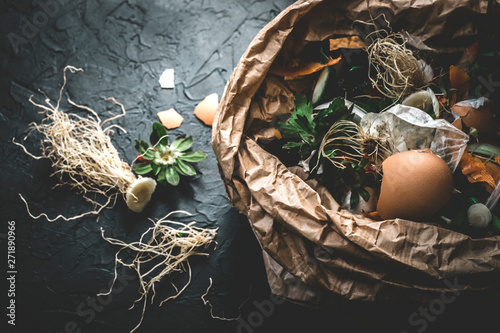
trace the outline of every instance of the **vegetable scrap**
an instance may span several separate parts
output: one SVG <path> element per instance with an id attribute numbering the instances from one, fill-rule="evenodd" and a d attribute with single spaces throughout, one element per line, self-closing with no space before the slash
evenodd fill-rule
<path id="1" fill-rule="evenodd" d="M 102 238 L 111 244 L 121 246 L 115 255 L 114 277 L 108 292 L 97 295 L 104 296 L 111 294 L 118 277 L 118 265 L 133 269 L 139 278 L 140 288 L 140 296 L 134 303 L 130 309 L 134 307 L 136 303 L 143 301 L 142 313 L 139 323 L 130 332 L 136 331 L 142 323 L 149 298 L 152 304 L 156 294 L 157 284 L 165 277 L 175 273 L 183 273 L 187 271 L 189 275 L 189 279 L 180 290 L 172 281 L 169 281 L 177 292 L 175 294 L 166 298 L 160 302 L 160 306 L 164 303 L 181 295 L 191 282 L 191 268 L 189 264 L 189 259 L 194 256 L 208 256 L 209 254 L 203 251 L 207 249 L 210 244 L 214 243 L 217 229 L 202 228 L 195 226 L 196 222 L 183 223 L 171 220 L 170 217 L 175 214 L 192 215 L 184 211 L 172 211 L 164 217 L 155 221 L 151 220 L 153 226 L 149 228 L 143 233 L 138 241 L 128 243 L 117 239 L 106 237 L 103 227 L 101 228 Z M 133 260 L 127 262 L 131 253 Z"/>
<path id="2" fill-rule="evenodd" d="M 496 181 L 495 181 L 483 162 L 479 157 L 476 157 L 471 154 L 465 151 L 460 162 L 460 167 L 463 174 L 466 175 L 469 182 L 474 183 L 484 183 L 491 192 L 496 185 Z"/>
<path id="3" fill-rule="evenodd" d="M 175 109 L 171 108 L 171 109 L 163 111 L 157 113 L 157 115 L 161 123 L 168 129 L 174 129 L 180 127 L 184 119 Z"/>
<path id="4" fill-rule="evenodd" d="M 85 116 L 74 113 L 64 112 L 60 110 L 63 92 L 66 85 L 66 71 L 73 73 L 84 70 L 70 66 L 65 66 L 63 74 L 63 84 L 59 92 L 59 98 L 55 106 L 45 95 L 45 105 L 34 102 L 32 95 L 29 100 L 32 104 L 40 108 L 45 117 L 40 123 L 32 123 L 30 132 L 24 139 L 25 141 L 32 131 L 38 131 L 42 136 L 41 145 L 42 153 L 40 157 L 29 153 L 23 145 L 14 141 L 17 145 L 21 146 L 26 153 L 35 158 L 46 158 L 50 160 L 55 171 L 52 175 L 60 175 L 64 179 L 63 183 L 81 192 L 86 200 L 94 205 L 95 209 L 86 213 L 71 217 L 67 217 L 60 215 L 55 218 L 49 218 L 45 213 L 35 216 L 29 210 L 26 200 L 20 195 L 25 204 L 31 217 L 37 219 L 43 216 L 52 222 L 60 218 L 66 220 L 74 220 L 90 214 L 98 215 L 102 210 L 114 203 L 120 194 L 125 197 L 129 209 L 135 212 L 141 212 L 148 203 L 157 183 L 152 179 L 138 179 L 132 171 L 130 166 L 121 159 L 118 152 L 113 145 L 109 134 L 115 129 L 126 131 L 118 125 L 108 123 L 126 115 L 125 107 L 113 98 L 108 98 L 121 108 L 122 113 L 111 117 L 103 121 L 97 113 L 89 107 L 77 104 L 70 99 L 66 100 L 69 104 L 89 114 Z M 104 199 L 104 203 L 98 201 L 99 197 Z"/>
<path id="5" fill-rule="evenodd" d="M 217 93 L 212 93 L 204 98 L 195 108 L 194 115 L 203 122 L 206 126 L 212 126 L 213 121 L 219 102 Z"/>
<path id="6" fill-rule="evenodd" d="M 485 205 L 481 203 L 475 203 L 468 208 L 467 215 L 470 225 L 477 228 L 486 228 L 492 219 L 492 215 L 490 209 Z"/>
<path id="7" fill-rule="evenodd" d="M 85 199 L 95 206 L 94 210 L 72 217 L 58 216 L 52 219 L 45 213 L 35 216 L 30 211 L 27 201 L 20 195 L 31 217 L 37 219 L 43 216 L 52 222 L 58 219 L 74 220 L 90 214 L 99 214 L 102 210 L 115 202 L 118 196 L 122 194 L 129 209 L 134 212 L 142 212 L 150 200 L 158 183 L 151 177 L 136 177 L 133 171 L 140 176 L 150 173 L 157 177 L 160 184 L 179 185 L 180 176 L 196 176 L 196 169 L 190 164 L 204 160 L 208 156 L 200 151 L 188 151 L 194 142 L 192 136 L 180 135 L 170 145 L 166 125 L 169 129 L 180 126 L 183 118 L 173 109 L 158 113 L 159 118 L 166 126 L 158 122 L 153 123 L 153 130 L 150 136 L 151 147 L 144 141 L 135 140 L 138 153 L 132 167 L 122 161 L 109 136 L 114 129 L 126 132 L 120 125 L 108 123 L 126 115 L 125 107 L 113 98 L 108 98 L 121 108 L 122 113 L 111 117 L 103 121 L 97 112 L 86 106 L 80 105 L 67 98 L 70 105 L 89 115 L 83 115 L 61 111 L 62 96 L 66 85 L 66 71 L 73 73 L 84 70 L 71 66 L 65 66 L 63 74 L 64 81 L 59 93 L 59 98 L 55 105 L 45 95 L 45 105 L 36 103 L 31 95 L 29 102 L 43 110 L 45 117 L 41 122 L 31 124 L 31 130 L 24 140 L 35 130 L 42 135 L 42 156 L 36 156 L 30 153 L 24 145 L 13 140 L 14 144 L 20 146 L 26 154 L 36 159 L 46 158 L 50 159 L 55 170 L 53 174 L 68 178 L 64 183 L 82 192 Z M 163 278 L 175 272 L 182 273 L 188 271 L 189 281 L 180 289 L 171 282 L 177 293 L 161 301 L 160 306 L 169 300 L 177 298 L 188 286 L 191 280 L 191 268 L 188 260 L 193 256 L 209 256 L 204 252 L 214 241 L 218 229 L 196 227 L 195 222 L 183 223 L 170 220 L 171 216 L 175 214 L 192 215 L 184 211 L 172 211 L 163 218 L 150 221 L 154 224 L 142 234 L 139 241 L 129 243 L 105 236 L 103 227 L 101 231 L 103 239 L 113 245 L 121 246 L 115 256 L 114 278 L 109 292 L 97 295 L 102 296 L 110 294 L 118 277 L 118 264 L 133 269 L 139 278 L 141 296 L 133 303 L 143 301 L 142 315 L 138 324 L 131 332 L 136 331 L 143 321 L 148 299 L 153 303 L 156 292 L 155 287 Z M 125 252 L 136 254 L 130 263 L 120 255 Z M 101 203 L 90 195 L 105 197 L 105 202 Z"/>
<path id="8" fill-rule="evenodd" d="M 374 220 L 387 219 L 404 219 L 435 224 L 477 237 L 500 234 L 500 207 L 497 203 L 500 193 L 500 123 L 499 119 L 500 91 L 493 91 L 484 86 L 484 77 L 494 82 L 500 81 L 500 45 L 481 35 L 461 53 L 438 53 L 429 47 L 418 49 L 408 41 L 409 35 L 392 31 L 390 27 L 385 30 L 378 30 L 363 38 L 359 36 L 332 36 L 323 42 L 310 43 L 296 58 L 284 57 L 277 59 L 268 72 L 280 76 L 292 87 L 302 87 L 295 94 L 295 107 L 285 119 L 281 116 L 273 122 L 274 138 L 282 148 L 276 155 L 291 166 L 298 165 L 322 186 L 326 187 L 341 206 L 354 214 L 361 214 Z M 341 61 L 341 55 L 349 48 L 350 62 Z M 312 82 L 308 89 L 303 88 L 305 82 Z M 318 55 L 325 61 L 318 61 Z"/>
<path id="9" fill-rule="evenodd" d="M 347 107 L 344 99 L 338 98 L 331 102 L 328 107 L 320 110 L 313 115 L 313 106 L 304 95 L 297 94 L 295 100 L 296 109 L 289 118 L 287 122 L 277 121 L 276 126 L 281 136 L 288 141 L 283 145 L 283 149 L 298 153 L 301 158 L 300 164 L 306 171 L 311 173 L 311 177 L 315 177 L 327 185 L 332 193 L 340 193 L 349 185 L 352 192 L 350 199 L 350 204 L 353 209 L 358 206 L 360 195 L 367 202 L 370 196 L 365 187 L 374 184 L 377 176 L 375 172 L 365 172 L 370 159 L 378 153 L 377 147 L 372 147 L 369 135 L 362 139 L 358 125 L 352 121 L 354 105 Z M 343 201 L 337 196 L 338 202 Z"/>
<path id="10" fill-rule="evenodd" d="M 169 138 L 166 127 L 159 122 L 155 122 L 150 137 L 151 146 L 144 140 L 135 139 L 135 148 L 139 153 L 133 163 L 133 171 L 139 175 L 151 174 L 156 177 L 160 184 L 168 184 L 176 186 L 180 183 L 180 176 L 195 176 L 197 173 L 195 169 L 190 163 L 199 162 L 207 158 L 206 154 L 200 151 L 188 151 L 191 147 L 193 143 L 193 137 L 184 134 L 179 136 L 169 145 Z"/>
<path id="11" fill-rule="evenodd" d="M 284 67 L 272 66 L 269 70 L 270 73 L 290 79 L 300 78 L 300 77 L 318 72 L 319 71 L 326 67 L 332 66 L 337 64 L 341 61 L 342 57 L 333 58 L 329 56 L 325 63 L 317 62 L 310 62 L 302 65 L 289 67 Z"/>
<path id="12" fill-rule="evenodd" d="M 406 45 L 406 41 L 402 34 L 393 33 L 383 37 L 379 37 L 369 44 L 367 48 L 369 65 L 368 70 L 368 76 L 374 86 L 380 93 L 389 98 L 400 99 L 409 92 L 423 88 L 429 83 L 425 74 L 426 63 L 416 58 L 413 53 Z M 370 75 L 373 69 L 375 75 Z"/>

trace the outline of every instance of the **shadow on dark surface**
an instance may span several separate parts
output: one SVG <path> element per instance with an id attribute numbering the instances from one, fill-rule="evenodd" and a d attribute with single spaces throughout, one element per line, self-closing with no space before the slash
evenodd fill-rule
<path id="1" fill-rule="evenodd" d="M 113 278 L 115 247 L 103 241 L 100 231 L 101 226 L 109 237 L 135 242 L 150 225 L 149 218 L 160 218 L 173 210 L 187 210 L 201 227 L 218 228 L 217 245 L 208 258 L 192 258 L 192 282 L 179 297 L 158 307 L 160 301 L 176 292 L 171 282 L 178 288 L 188 281 L 187 274 L 175 274 L 160 283 L 154 303 L 148 304 L 143 322 L 137 332 L 334 332 L 444 332 L 470 330 L 486 332 L 499 307 L 498 303 L 458 301 L 441 308 L 432 308 L 436 313 L 422 321 L 419 304 L 406 302 L 381 304 L 346 302 L 331 308 L 311 309 L 271 297 L 265 274 L 260 248 L 245 217 L 232 208 L 226 197 L 211 147 L 211 128 L 202 124 L 192 113 L 196 104 L 213 91 L 222 94 L 225 83 L 246 47 L 261 28 L 292 2 L 287 0 L 265 1 L 146 1 L 48 0 L 44 1 L 5 1 L 0 4 L 1 39 L 0 46 L 0 127 L 2 173 L 0 181 L 1 222 L 14 221 L 16 229 L 16 332 L 128 332 L 141 320 L 142 302 L 127 310 L 139 296 L 137 279 L 131 270 L 119 269 L 120 278 L 109 296 L 96 297 L 99 292 L 107 291 Z M 61 214 L 72 216 L 91 209 L 82 197 L 65 186 L 53 188 L 60 180 L 48 176 L 53 172 L 48 160 L 32 160 L 11 142 L 12 138 L 22 139 L 31 121 L 39 121 L 43 118 L 28 101 L 30 95 L 41 101 L 40 89 L 55 100 L 62 82 L 62 70 L 67 64 L 84 68 L 85 72 L 68 77 L 67 96 L 78 103 L 89 105 L 100 114 L 117 110 L 103 98 L 112 96 L 125 105 L 128 114 L 118 122 L 128 133 L 117 132 L 112 139 L 122 158 L 129 164 L 135 156 L 133 139 L 147 139 L 157 112 L 173 107 L 184 116 L 183 126 L 170 132 L 174 136 L 184 133 L 194 135 L 193 150 L 202 150 L 210 157 L 196 166 L 201 175 L 182 181 L 179 187 L 159 187 L 147 209 L 139 214 L 131 213 L 120 198 L 112 209 L 103 211 L 97 223 L 95 217 L 86 217 L 76 221 L 47 222 L 44 218 L 32 220 L 18 194 L 25 196 L 34 215 L 46 212 L 51 217 Z M 165 67 L 176 70 L 175 90 L 162 90 L 156 82 Z M 25 142 L 28 151 L 39 154 L 39 138 L 34 135 Z M 416 312 L 413 323 L 408 320 Z"/>

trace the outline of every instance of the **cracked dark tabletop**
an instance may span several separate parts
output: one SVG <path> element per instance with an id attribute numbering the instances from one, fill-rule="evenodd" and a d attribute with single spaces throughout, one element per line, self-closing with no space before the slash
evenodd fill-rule
<path id="1" fill-rule="evenodd" d="M 180 296 L 159 306 L 160 300 L 176 293 L 173 285 L 181 286 L 187 282 L 188 275 L 175 273 L 158 285 L 156 301 L 147 306 L 146 314 L 138 332 L 263 332 L 345 331 L 343 327 L 350 325 L 350 331 L 402 331 L 408 328 L 408 316 L 419 308 L 413 303 L 402 306 L 347 303 L 334 309 L 312 309 L 286 302 L 271 303 L 260 249 L 246 218 L 230 205 L 220 178 L 211 144 L 211 129 L 193 115 L 194 107 L 211 92 L 222 96 L 225 84 L 246 48 L 260 29 L 294 1 L 198 0 L 83 0 L 9 1 L 0 2 L 1 45 L 0 85 L 0 127 L 2 171 L 0 178 L 1 233 L 5 236 L 7 220 L 16 222 L 16 332 L 129 332 L 140 320 L 142 303 L 128 309 L 139 296 L 137 279 L 131 270 L 119 270 L 119 278 L 110 296 L 96 297 L 99 292 L 107 291 L 113 278 L 115 247 L 102 240 L 100 227 L 111 237 L 130 242 L 137 240 L 150 225 L 149 218 L 160 218 L 174 210 L 187 210 L 200 227 L 218 228 L 216 248 L 209 251 L 210 257 L 193 257 L 191 283 Z M 81 68 L 85 71 L 69 75 L 66 96 L 77 103 L 87 105 L 104 117 L 111 112 L 119 112 L 118 107 L 104 98 L 113 97 L 125 106 L 127 115 L 116 122 L 127 132 L 115 131 L 112 141 L 124 161 L 130 164 L 135 157 L 134 138 L 148 140 L 152 123 L 157 120 L 157 112 L 174 108 L 184 117 L 183 125 L 169 132 L 173 136 L 185 133 L 194 137 L 193 149 L 205 152 L 209 157 L 196 165 L 198 175 L 190 179 L 183 179 L 178 187 L 159 186 L 147 208 L 140 214 L 130 212 L 120 197 L 114 207 L 103 211 L 98 220 L 93 215 L 74 221 L 31 219 L 19 195 L 26 199 L 33 214 L 76 215 L 92 208 L 81 195 L 66 186 L 58 186 L 60 179 L 50 176 L 53 171 L 49 161 L 33 159 L 12 143 L 12 138 L 23 139 L 31 122 L 39 122 L 43 117 L 28 100 L 32 94 L 39 101 L 43 100 L 40 90 L 53 100 L 57 100 L 66 64 Z M 166 68 L 175 69 L 175 89 L 162 89 L 157 81 Z M 24 142 L 27 149 L 36 155 L 40 152 L 39 138 L 34 135 Z M 6 287 L 2 287 L 2 306 L 5 310 Z M 385 311 L 394 311 L 395 320 L 391 323 Z M 445 323 L 453 313 L 440 316 L 441 323 Z M 6 252 L 6 241 L 2 237 L 2 254 Z M 3 273 L 7 259 L 2 257 Z M 3 314 L 2 325 L 7 323 Z"/>

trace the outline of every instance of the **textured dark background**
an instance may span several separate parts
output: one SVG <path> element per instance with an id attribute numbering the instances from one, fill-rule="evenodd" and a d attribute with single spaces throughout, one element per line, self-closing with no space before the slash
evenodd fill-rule
<path id="1" fill-rule="evenodd" d="M 137 280 L 131 271 L 121 270 L 122 279 L 110 297 L 98 298 L 96 294 L 107 289 L 113 276 L 114 255 L 117 249 L 101 239 L 100 228 L 104 228 L 108 236 L 130 242 L 136 240 L 149 225 L 148 218 L 159 218 L 176 209 L 188 210 L 201 227 L 218 227 L 217 247 L 208 258 L 195 258 L 191 261 L 193 272 L 191 284 L 180 297 L 159 307 L 159 301 L 175 292 L 167 280 L 160 284 L 155 304 L 149 304 L 140 332 L 375 332 L 416 332 L 420 325 L 411 325 L 407 319 L 421 306 L 410 302 L 396 302 L 384 304 L 344 303 L 329 309 L 311 309 L 288 303 L 270 305 L 270 296 L 259 248 L 246 219 L 230 206 L 225 194 L 210 144 L 211 128 L 202 124 L 193 114 L 194 107 L 208 94 L 215 92 L 221 95 L 225 84 L 245 49 L 259 30 L 293 1 L 289 0 L 262 1 L 230 0 L 195 1 L 84 0 L 4 1 L 0 2 L 0 121 L 1 161 L 0 206 L 2 255 L 7 253 L 5 238 L 7 221 L 16 221 L 16 305 L 16 328 L 16 332 L 129 332 L 140 319 L 141 304 L 131 310 L 127 309 L 139 295 Z M 204 151 L 210 157 L 197 165 L 199 175 L 176 188 L 160 187 L 144 212 L 139 214 L 130 213 L 121 200 L 113 209 L 104 211 L 97 223 L 94 216 L 68 222 L 31 219 L 17 193 L 27 199 L 34 214 L 44 212 L 53 217 L 59 214 L 71 216 L 91 209 L 81 196 L 66 187 L 53 188 L 60 180 L 49 176 L 52 171 L 49 161 L 32 159 L 11 143 L 12 137 L 23 138 L 30 122 L 39 122 L 43 117 L 28 101 L 30 94 L 41 100 L 39 89 L 56 101 L 62 80 L 62 70 L 67 65 L 81 67 L 86 71 L 69 76 L 67 93 L 75 102 L 90 106 L 104 117 L 108 111 L 118 111 L 117 107 L 103 98 L 113 96 L 127 108 L 127 116 L 117 121 L 128 133 L 115 133 L 113 141 L 123 159 L 130 163 L 135 156 L 133 139 L 147 139 L 157 112 L 173 107 L 186 118 L 181 127 L 170 132 L 175 136 L 182 133 L 193 134 L 195 141 L 193 149 Z M 448 305 L 428 326 L 425 331 L 450 331 L 459 328 L 473 328 L 483 332 L 499 309 L 479 303 L 469 306 L 466 300 Z M 159 88 L 158 78 L 165 68 L 175 68 L 175 89 L 167 90 Z M 39 139 L 34 135 L 25 142 L 27 148 L 36 155 L 39 151 Z M 177 285 L 187 282 L 187 274 L 172 274 L 171 281 Z M 206 297 L 214 307 L 204 305 L 201 298 L 209 286 L 209 278 L 213 278 L 213 285 Z M 4 311 L 7 289 L 2 282 L 1 298 Z M 1 259 L 2 275 L 7 272 L 5 254 Z M 212 317 L 241 318 L 237 320 L 223 320 Z M 2 327 L 7 321 L 3 313 Z"/>

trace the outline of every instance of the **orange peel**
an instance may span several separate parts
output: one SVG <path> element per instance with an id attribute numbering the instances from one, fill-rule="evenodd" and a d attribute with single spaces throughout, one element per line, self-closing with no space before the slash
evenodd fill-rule
<path id="1" fill-rule="evenodd" d="M 341 60 L 342 57 L 340 56 L 337 58 L 333 58 L 330 56 L 326 63 L 315 62 L 311 62 L 300 66 L 288 67 L 272 66 L 268 72 L 276 75 L 285 77 L 291 79 L 293 79 L 312 74 L 317 72 L 321 70 L 326 67 L 332 66 L 338 64 Z"/>
<path id="2" fill-rule="evenodd" d="M 496 183 L 491 173 L 491 172 L 483 162 L 482 160 L 478 158 L 467 152 L 465 152 L 462 156 L 459 166 L 462 172 L 467 178 L 471 183 L 483 183 L 487 189 L 491 192 L 492 189 L 496 187 Z"/>

